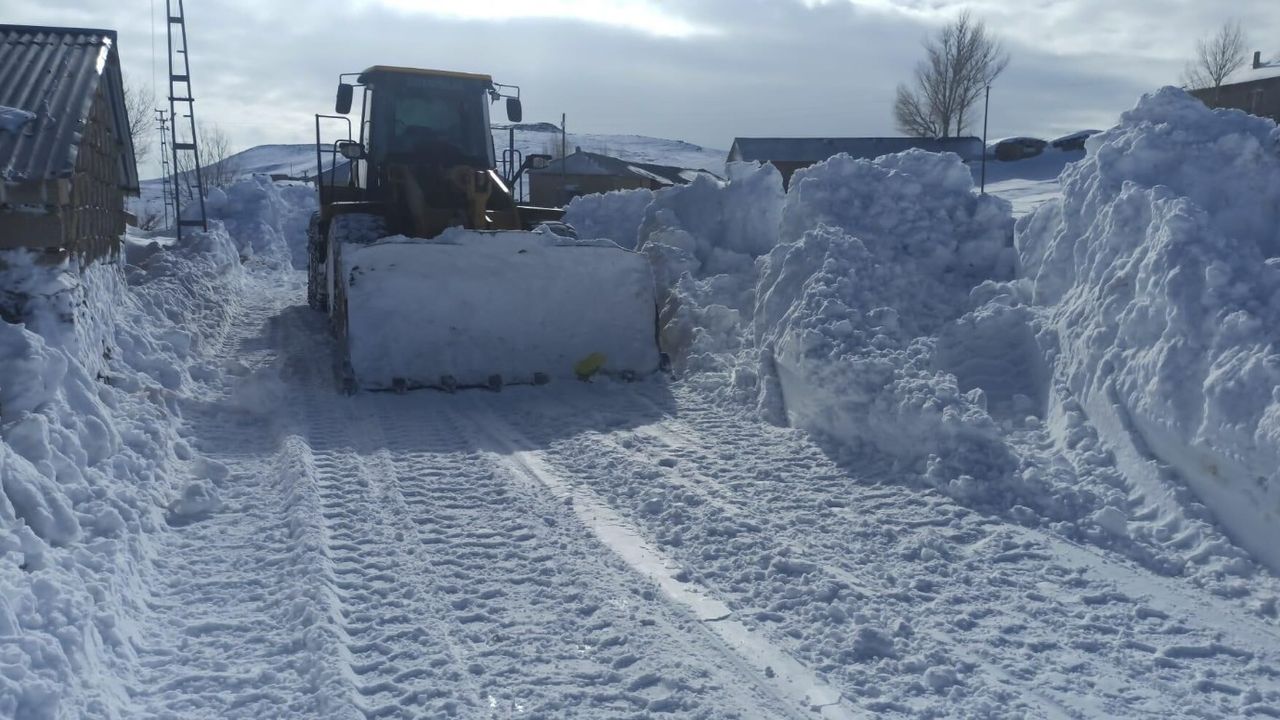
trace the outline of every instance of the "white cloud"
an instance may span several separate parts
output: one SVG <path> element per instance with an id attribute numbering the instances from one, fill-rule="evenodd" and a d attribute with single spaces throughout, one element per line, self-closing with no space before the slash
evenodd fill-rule
<path id="1" fill-rule="evenodd" d="M 528 19 L 565 19 L 624 28 L 663 37 L 685 38 L 715 33 L 712 28 L 696 24 L 670 11 L 669 4 L 664 5 L 646 0 L 539 0 L 533 3 L 526 0 L 481 0 L 477 2 L 460 2 L 456 0 L 368 0 L 373 4 L 408 13 L 419 13 L 459 20 L 504 21 Z"/>
<path id="2" fill-rule="evenodd" d="M 572 132 L 647 133 L 726 149 L 735 135 L 893 135 L 891 108 L 895 84 L 908 79 L 921 54 L 920 40 L 961 9 L 958 0 L 368 0 L 203 0 L 187 3 L 199 121 L 220 123 L 237 146 L 311 140 L 314 112 L 332 108 L 337 75 L 379 63 L 478 71 L 522 86 L 527 120 L 557 120 L 566 111 Z M 1280 20 L 1270 0 L 1232 0 L 1231 4 L 1189 0 L 974 0 L 964 3 L 1007 43 L 1013 61 L 991 94 L 991 135 L 1055 136 L 1084 127 L 1107 127 L 1143 93 L 1176 81 L 1197 40 L 1228 17 L 1239 17 L 1264 57 L 1280 53 Z M 151 3 L 108 0 L 4 0 L 6 22 L 118 28 L 123 65 L 136 82 L 151 78 Z M 165 93 L 163 0 L 155 0 L 160 95 Z"/>
<path id="3" fill-rule="evenodd" d="M 1105 54 L 1163 61 L 1184 61 L 1193 52 L 1196 40 L 1231 19 L 1239 20 L 1251 31 L 1253 43 L 1264 43 L 1263 52 L 1280 49 L 1268 47 L 1280 30 L 1280 18 L 1275 11 L 1275 0 L 1233 0 L 1229 4 L 1196 0 L 969 0 L 797 0 L 806 6 L 846 5 L 905 18 L 927 25 L 939 25 L 966 9 L 986 21 L 990 29 L 1006 39 L 1067 57 Z"/>

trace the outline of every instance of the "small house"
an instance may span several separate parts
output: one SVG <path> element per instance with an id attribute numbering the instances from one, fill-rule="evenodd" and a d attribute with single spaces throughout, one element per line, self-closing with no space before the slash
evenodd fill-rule
<path id="1" fill-rule="evenodd" d="M 644 188 L 654 190 L 691 182 L 699 175 L 717 176 L 705 170 L 626 161 L 599 153 L 587 152 L 578 148 L 566 157 L 552 161 L 545 169 L 528 171 L 530 186 L 530 202 L 535 205 L 548 206 L 563 206 L 574 197 L 617 190 Z"/>
<path id="2" fill-rule="evenodd" d="M 1238 81 L 1221 85 L 1216 88 L 1206 88 L 1190 90 L 1191 94 L 1210 107 L 1239 109 L 1254 115 L 1280 122 L 1280 61 L 1263 63 L 1260 52 L 1254 52 L 1251 67 L 1240 73 Z"/>
<path id="3" fill-rule="evenodd" d="M 981 139 L 974 137 L 932 138 L 890 137 L 816 138 L 749 138 L 739 137 L 734 140 L 727 158 L 728 162 L 756 162 L 772 164 L 779 170 L 787 187 L 793 174 L 798 170 L 826 160 L 833 156 L 844 153 L 858 159 L 870 159 L 915 148 L 933 152 L 954 152 L 966 162 L 980 161 L 985 150 Z"/>
<path id="4" fill-rule="evenodd" d="M 115 31 L 96 29 L 0 25 L 0 250 L 32 247 L 60 258 L 75 255 L 85 262 L 118 254 L 126 220 L 124 195 L 139 193 L 139 182 L 126 107 Z"/>

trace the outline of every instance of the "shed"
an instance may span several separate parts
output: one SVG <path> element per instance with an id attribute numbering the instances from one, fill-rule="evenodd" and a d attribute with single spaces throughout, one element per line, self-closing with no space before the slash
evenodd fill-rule
<path id="1" fill-rule="evenodd" d="M 1210 107 L 1239 109 L 1254 115 L 1267 118 L 1280 123 L 1280 60 L 1264 63 L 1261 59 L 1261 53 L 1255 52 L 1251 67 L 1241 72 L 1238 81 L 1221 85 L 1217 88 L 1194 89 L 1189 92 Z"/>
<path id="2" fill-rule="evenodd" d="M 533 205 L 552 206 L 563 205 L 576 196 L 620 190 L 642 188 L 654 190 L 691 182 L 699 175 L 717 176 L 705 170 L 627 161 L 599 153 L 583 151 L 579 148 L 569 155 L 552 162 L 545 169 L 529 171 L 530 183 L 530 200 Z"/>
<path id="3" fill-rule="evenodd" d="M 751 138 L 739 137 L 734 140 L 728 156 L 728 162 L 753 162 L 770 163 L 780 171 L 787 187 L 795 171 L 826 160 L 835 155 L 843 153 L 855 158 L 870 159 L 915 148 L 933 152 L 954 152 L 966 162 L 980 161 L 984 151 L 982 140 L 975 137 L 934 138 L 890 137 L 802 138 Z"/>
<path id="4" fill-rule="evenodd" d="M 115 30 L 0 25 L 0 249 L 33 248 L 62 257 L 73 254 L 86 261 L 117 255 L 125 225 L 124 194 L 138 194 L 139 184 L 123 89 Z"/>

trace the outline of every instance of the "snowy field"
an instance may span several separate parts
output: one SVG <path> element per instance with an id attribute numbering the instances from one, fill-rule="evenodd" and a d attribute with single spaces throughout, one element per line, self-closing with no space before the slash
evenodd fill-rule
<path id="1" fill-rule="evenodd" d="M 728 182 L 577 198 L 568 213 L 580 233 L 641 250 L 654 268 L 675 375 L 479 392 L 340 395 L 326 321 L 305 305 L 301 247 L 315 199 L 308 187 L 249 178 L 211 197 L 212 228 L 177 242 L 131 235 L 126 259 L 89 269 L 35 267 L 12 253 L 1 283 L 28 323 L 0 322 L 0 717 L 31 718 L 872 718 L 1280 718 L 1280 158 L 1275 124 L 1232 111 L 1212 111 L 1171 88 L 1144 99 L 1068 164 L 1003 177 L 1024 199 L 977 195 L 970 170 L 953 157 L 911 152 L 864 162 L 839 157 L 797 173 L 788 193 L 771 167 L 734 166 Z"/>

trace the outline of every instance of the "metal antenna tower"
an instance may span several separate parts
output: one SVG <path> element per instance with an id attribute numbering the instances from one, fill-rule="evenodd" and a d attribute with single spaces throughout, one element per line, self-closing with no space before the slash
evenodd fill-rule
<path id="1" fill-rule="evenodd" d="M 163 227 L 168 228 L 169 224 L 170 211 L 174 204 L 174 191 L 176 187 L 176 179 L 172 175 L 172 166 L 170 160 L 169 140 L 167 136 L 169 132 L 168 118 L 166 110 L 161 109 L 155 109 L 158 125 L 161 148 L 160 154 L 162 169 L 162 194 L 164 223 Z"/>
<path id="2" fill-rule="evenodd" d="M 183 0 L 166 0 L 168 27 L 169 88 L 171 145 L 173 160 L 173 195 L 177 238 L 181 239 L 182 227 L 199 227 L 207 231 L 204 189 L 194 114 L 194 97 L 191 84 L 187 37 Z M 189 213 L 190 217 L 183 219 L 181 210 L 183 185 L 190 197 L 198 198 L 199 214 Z M 186 125 L 184 133 L 179 131 L 179 125 Z M 180 116 L 178 105 L 185 105 Z M 186 123 L 180 122 L 179 117 L 186 119 Z M 179 29 L 175 38 L 175 26 Z"/>

